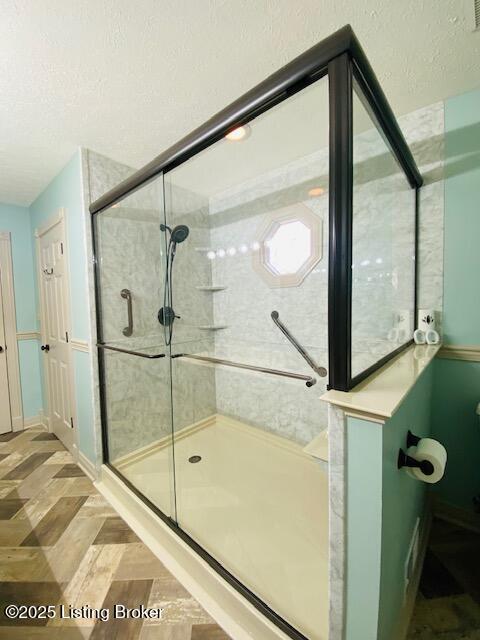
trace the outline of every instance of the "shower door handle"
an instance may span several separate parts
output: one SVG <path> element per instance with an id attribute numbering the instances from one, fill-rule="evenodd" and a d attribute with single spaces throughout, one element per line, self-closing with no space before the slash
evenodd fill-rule
<path id="1" fill-rule="evenodd" d="M 111 345 L 108 345 L 104 343 L 97 343 L 97 347 L 100 349 L 110 350 L 112 351 L 135 356 L 147 359 L 157 359 L 166 357 L 166 353 L 159 353 L 151 354 L 145 353 L 138 351 L 125 349 Z"/>
<path id="2" fill-rule="evenodd" d="M 327 377 L 327 370 L 325 367 L 318 365 L 305 349 L 293 336 L 284 324 L 280 320 L 278 311 L 271 311 L 271 318 L 275 324 L 285 336 L 292 345 L 299 353 L 312 369 L 321 377 Z"/>
<path id="3" fill-rule="evenodd" d="M 129 337 L 133 334 L 133 322 L 132 301 L 132 297 L 131 293 L 129 289 L 122 289 L 120 293 L 121 297 L 127 301 L 127 308 L 128 326 L 123 329 L 122 332 L 124 336 Z"/>

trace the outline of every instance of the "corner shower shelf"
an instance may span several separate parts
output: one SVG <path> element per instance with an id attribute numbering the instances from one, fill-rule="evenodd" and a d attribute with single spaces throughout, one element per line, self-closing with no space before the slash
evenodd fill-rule
<path id="1" fill-rule="evenodd" d="M 196 289 L 200 291 L 213 292 L 221 291 L 227 289 L 227 287 L 226 286 L 218 285 L 208 285 L 204 286 L 197 286 Z"/>
<path id="2" fill-rule="evenodd" d="M 228 328 L 228 325 L 201 325 L 203 326 L 198 326 L 198 329 L 202 330 L 211 331 L 215 331 Z"/>

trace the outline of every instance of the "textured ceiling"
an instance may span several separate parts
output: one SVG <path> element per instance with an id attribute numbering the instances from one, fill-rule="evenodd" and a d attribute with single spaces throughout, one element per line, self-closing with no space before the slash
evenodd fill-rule
<path id="1" fill-rule="evenodd" d="M 81 144 L 134 167 L 141 166 L 204 120 L 300 53 L 346 23 L 352 24 L 397 115 L 480 85 L 480 32 L 473 32 L 473 0 L 192 0 L 0 0 L 0 201 L 29 205 Z"/>

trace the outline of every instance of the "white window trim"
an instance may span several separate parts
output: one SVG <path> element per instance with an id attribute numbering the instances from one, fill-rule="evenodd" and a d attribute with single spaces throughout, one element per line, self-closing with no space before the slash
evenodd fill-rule
<path id="1" fill-rule="evenodd" d="M 301 203 L 296 204 L 269 212 L 265 217 L 262 224 L 258 230 L 256 237 L 260 245 L 260 249 L 252 255 L 252 265 L 257 274 L 267 283 L 270 288 L 277 288 L 299 286 L 322 258 L 323 252 L 323 230 L 322 219 L 314 213 L 305 205 Z M 267 266 L 268 260 L 265 243 L 269 238 L 274 227 L 287 222 L 298 221 L 303 223 L 310 231 L 310 257 L 295 273 L 287 274 L 276 274 Z"/>

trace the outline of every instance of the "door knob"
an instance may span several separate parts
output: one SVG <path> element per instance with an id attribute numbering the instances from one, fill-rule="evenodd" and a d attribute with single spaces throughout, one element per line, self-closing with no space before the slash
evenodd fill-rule
<path id="1" fill-rule="evenodd" d="M 41 346 L 41 350 L 47 352 L 50 350 L 50 346 L 47 344 Z"/>

